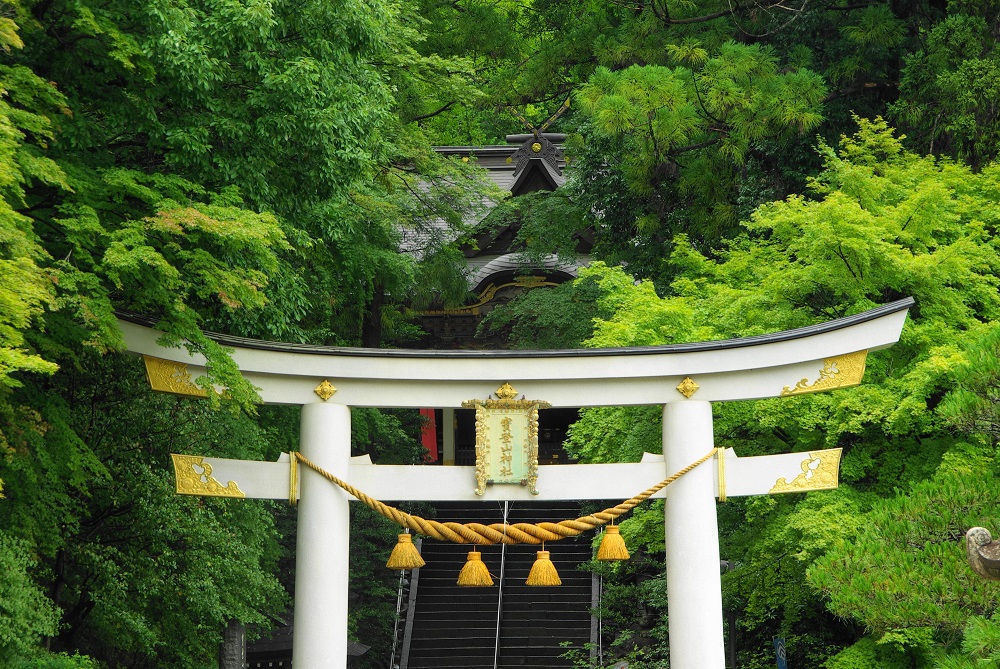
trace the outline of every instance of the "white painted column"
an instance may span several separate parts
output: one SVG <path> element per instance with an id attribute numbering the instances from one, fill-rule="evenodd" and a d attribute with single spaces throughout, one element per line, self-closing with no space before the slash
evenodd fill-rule
<path id="1" fill-rule="evenodd" d="M 347 494 L 311 469 L 300 466 L 300 498 L 298 506 L 293 644 L 293 661 L 296 669 L 345 669 L 347 664 L 347 646 L 349 567 L 349 511 Z M 322 468 L 344 479 L 348 476 L 351 428 L 349 407 L 337 404 L 315 403 L 302 405 L 300 447 L 302 454 Z"/>
<path id="2" fill-rule="evenodd" d="M 442 433 L 443 437 L 442 444 L 442 464 L 445 466 L 454 466 L 456 454 L 455 433 L 455 408 L 444 408 L 442 411 Z"/>
<path id="3" fill-rule="evenodd" d="M 682 477 L 666 488 L 665 514 L 670 663 L 671 669 L 724 669 L 725 664 L 718 529 L 712 459 Z M 709 452 L 714 446 L 711 402 L 686 400 L 665 405 L 663 415 L 663 446 L 667 475 L 673 474 Z"/>

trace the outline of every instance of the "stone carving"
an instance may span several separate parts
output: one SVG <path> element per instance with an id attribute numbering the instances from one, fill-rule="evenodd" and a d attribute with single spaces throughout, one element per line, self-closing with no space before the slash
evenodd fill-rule
<path id="1" fill-rule="evenodd" d="M 966 542 L 967 555 L 970 566 L 976 574 L 991 580 L 1000 580 L 1000 541 L 993 541 L 991 534 L 987 529 L 980 527 L 972 527 L 966 534 Z"/>

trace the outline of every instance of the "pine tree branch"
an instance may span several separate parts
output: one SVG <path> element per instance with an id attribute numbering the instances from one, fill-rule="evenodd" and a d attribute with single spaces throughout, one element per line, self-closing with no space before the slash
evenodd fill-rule
<path id="1" fill-rule="evenodd" d="M 680 19 L 675 19 L 670 16 L 669 11 L 665 2 L 661 5 L 654 0 L 650 3 L 650 7 L 654 15 L 667 25 L 681 25 L 701 23 L 710 21 L 727 16 L 731 15 L 743 9 L 737 5 L 731 6 L 729 9 L 703 16 Z"/>
<path id="2" fill-rule="evenodd" d="M 722 137 L 721 135 L 708 140 L 701 142 L 671 149 L 666 154 L 671 156 L 696 150 L 713 145 L 721 141 Z"/>

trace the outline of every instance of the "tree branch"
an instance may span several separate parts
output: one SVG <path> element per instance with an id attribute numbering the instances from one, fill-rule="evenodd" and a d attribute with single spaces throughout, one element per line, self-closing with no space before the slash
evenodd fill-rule
<path id="1" fill-rule="evenodd" d="M 418 122 L 438 115 L 446 111 L 455 104 L 454 100 L 447 103 L 441 107 L 434 111 L 426 114 L 420 115 L 410 119 L 410 122 Z"/>
<path id="2" fill-rule="evenodd" d="M 866 91 L 873 91 L 879 89 L 894 89 L 898 88 L 898 82 L 892 81 L 884 82 L 867 82 L 835 91 L 828 94 L 824 97 L 823 102 L 828 102 L 843 97 Z"/>
<path id="3" fill-rule="evenodd" d="M 836 5 L 831 3 L 825 6 L 825 9 L 831 11 L 852 11 L 858 9 L 864 9 L 873 5 L 873 3 L 860 3 L 845 5 Z"/>
<path id="4" fill-rule="evenodd" d="M 731 15 L 743 9 L 737 5 L 732 6 L 728 9 L 713 14 L 696 17 L 681 19 L 675 19 L 671 17 L 665 3 L 660 7 L 656 1 L 651 3 L 651 9 L 654 15 L 663 22 L 669 25 L 680 25 L 693 24 L 711 21 L 720 18 Z"/>
<path id="5" fill-rule="evenodd" d="M 697 143 L 681 147 L 679 147 L 669 150 L 667 155 L 675 155 L 707 147 L 719 142 L 722 138 L 721 136 L 717 136 L 712 139 Z"/>

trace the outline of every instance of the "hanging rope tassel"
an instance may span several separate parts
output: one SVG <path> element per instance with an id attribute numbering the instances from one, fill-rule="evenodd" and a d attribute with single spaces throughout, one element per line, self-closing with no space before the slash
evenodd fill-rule
<path id="1" fill-rule="evenodd" d="M 398 542 L 392 552 L 386 565 L 389 569 L 400 570 L 405 570 L 416 569 L 425 566 L 425 562 L 420 555 L 416 547 L 412 542 L 412 535 L 406 533 L 398 535 Z"/>
<path id="2" fill-rule="evenodd" d="M 628 560 L 630 556 L 623 538 L 620 534 L 619 526 L 615 525 L 610 525 L 606 527 L 595 558 L 599 561 L 623 561 Z"/>
<path id="3" fill-rule="evenodd" d="M 482 560 L 482 553 L 477 551 L 473 551 L 468 553 L 467 561 L 460 573 L 456 584 L 463 587 L 486 587 L 493 586 L 494 582 L 485 563 Z"/>
<path id="4" fill-rule="evenodd" d="M 537 558 L 531 569 L 528 577 L 525 583 L 529 586 L 558 586 L 562 583 L 555 567 L 550 558 L 550 552 L 546 550 L 541 550 L 537 552 Z"/>

